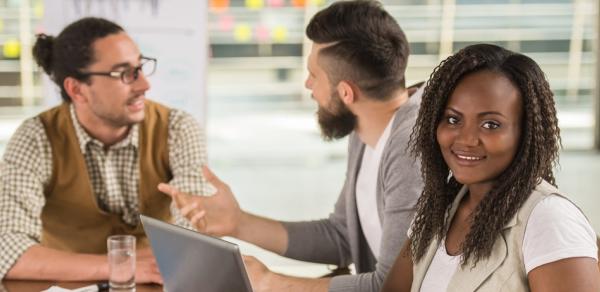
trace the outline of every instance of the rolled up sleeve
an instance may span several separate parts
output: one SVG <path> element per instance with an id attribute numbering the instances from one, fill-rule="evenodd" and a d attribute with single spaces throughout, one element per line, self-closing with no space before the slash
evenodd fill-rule
<path id="1" fill-rule="evenodd" d="M 0 251 L 0 278 L 3 278 L 24 252 L 30 247 L 39 243 L 41 236 L 41 212 L 46 200 L 43 191 L 44 185 L 50 177 L 51 163 L 51 149 L 42 124 L 36 117 L 25 121 L 17 130 L 9 142 L 0 165 Z"/>
<path id="2" fill-rule="evenodd" d="M 209 191 L 205 180 L 202 173 L 202 168 L 206 163 L 206 156 L 205 135 L 203 130 L 195 119 L 190 115 L 182 111 L 172 110 L 170 115 L 168 144 L 170 165 L 173 177 L 169 183 L 181 191 L 196 195 L 206 195 Z M 182 216 L 173 203 L 171 206 L 171 212 L 174 218 L 174 223 L 178 225 L 189 229 L 193 229 L 188 220 Z"/>

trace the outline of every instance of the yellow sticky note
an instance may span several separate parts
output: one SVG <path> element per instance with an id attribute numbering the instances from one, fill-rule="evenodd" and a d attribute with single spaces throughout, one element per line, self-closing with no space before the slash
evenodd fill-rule
<path id="1" fill-rule="evenodd" d="M 245 24 L 240 24 L 235 27 L 234 32 L 234 39 L 238 42 L 249 42 L 252 37 L 252 31 L 249 25 Z"/>
<path id="2" fill-rule="evenodd" d="M 312 5 L 319 7 L 324 5 L 325 4 L 325 0 L 310 0 Z"/>
<path id="3" fill-rule="evenodd" d="M 245 4 L 247 8 L 252 10 L 256 10 L 260 9 L 264 7 L 264 0 L 245 0 Z"/>
<path id="4" fill-rule="evenodd" d="M 19 58 L 21 49 L 20 43 L 18 40 L 14 39 L 9 39 L 4 43 L 3 50 L 3 56 L 6 58 Z"/>
<path id="5" fill-rule="evenodd" d="M 278 42 L 279 43 L 284 42 L 287 40 L 288 32 L 287 28 L 283 26 L 277 26 L 273 29 L 272 33 L 272 37 L 274 42 Z"/>

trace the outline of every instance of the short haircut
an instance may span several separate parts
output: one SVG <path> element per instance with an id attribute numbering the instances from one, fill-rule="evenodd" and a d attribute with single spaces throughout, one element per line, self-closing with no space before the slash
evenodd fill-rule
<path id="1" fill-rule="evenodd" d="M 404 33 L 396 21 L 388 12 L 384 10 L 379 2 L 367 0 L 337 2 L 316 14 L 311 20 L 306 30 L 307 37 L 314 42 L 320 44 L 332 44 L 321 50 L 319 58 L 324 61 L 323 66 L 329 77 L 331 83 L 335 86 L 341 81 L 349 81 L 354 84 L 369 97 L 382 100 L 388 100 L 395 91 L 405 87 L 405 73 L 409 52 L 409 46 Z"/>

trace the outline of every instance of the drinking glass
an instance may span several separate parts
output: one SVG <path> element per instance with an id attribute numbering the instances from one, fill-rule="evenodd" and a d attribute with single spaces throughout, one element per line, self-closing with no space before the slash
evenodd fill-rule
<path id="1" fill-rule="evenodd" d="M 136 253 L 135 254 L 136 238 L 131 235 L 114 235 L 107 238 L 107 242 L 109 271 L 109 282 L 111 290 L 123 291 L 125 290 L 134 291 L 135 285 Z"/>

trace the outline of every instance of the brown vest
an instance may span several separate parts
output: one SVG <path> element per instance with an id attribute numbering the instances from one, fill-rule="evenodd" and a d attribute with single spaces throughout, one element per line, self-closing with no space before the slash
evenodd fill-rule
<path id="1" fill-rule="evenodd" d="M 68 102 L 39 114 L 52 149 L 52 175 L 44 190 L 46 202 L 43 208 L 41 217 L 43 226 L 41 244 L 56 249 L 80 253 L 107 253 L 106 237 L 116 234 L 127 234 L 136 235 L 138 246 L 146 246 L 148 243 L 141 225 L 131 226 L 122 221 L 119 215 L 107 213 L 98 207 L 96 196 L 93 192 L 85 160 L 80 147 L 71 116 Z M 139 126 L 139 134 L 138 157 L 140 178 L 138 200 L 140 213 L 165 221 L 171 220 L 170 207 L 171 199 L 157 190 L 158 183 L 169 181 L 172 177 L 169 165 L 167 143 L 168 135 L 169 109 L 157 103 L 145 101 L 145 117 Z"/>

